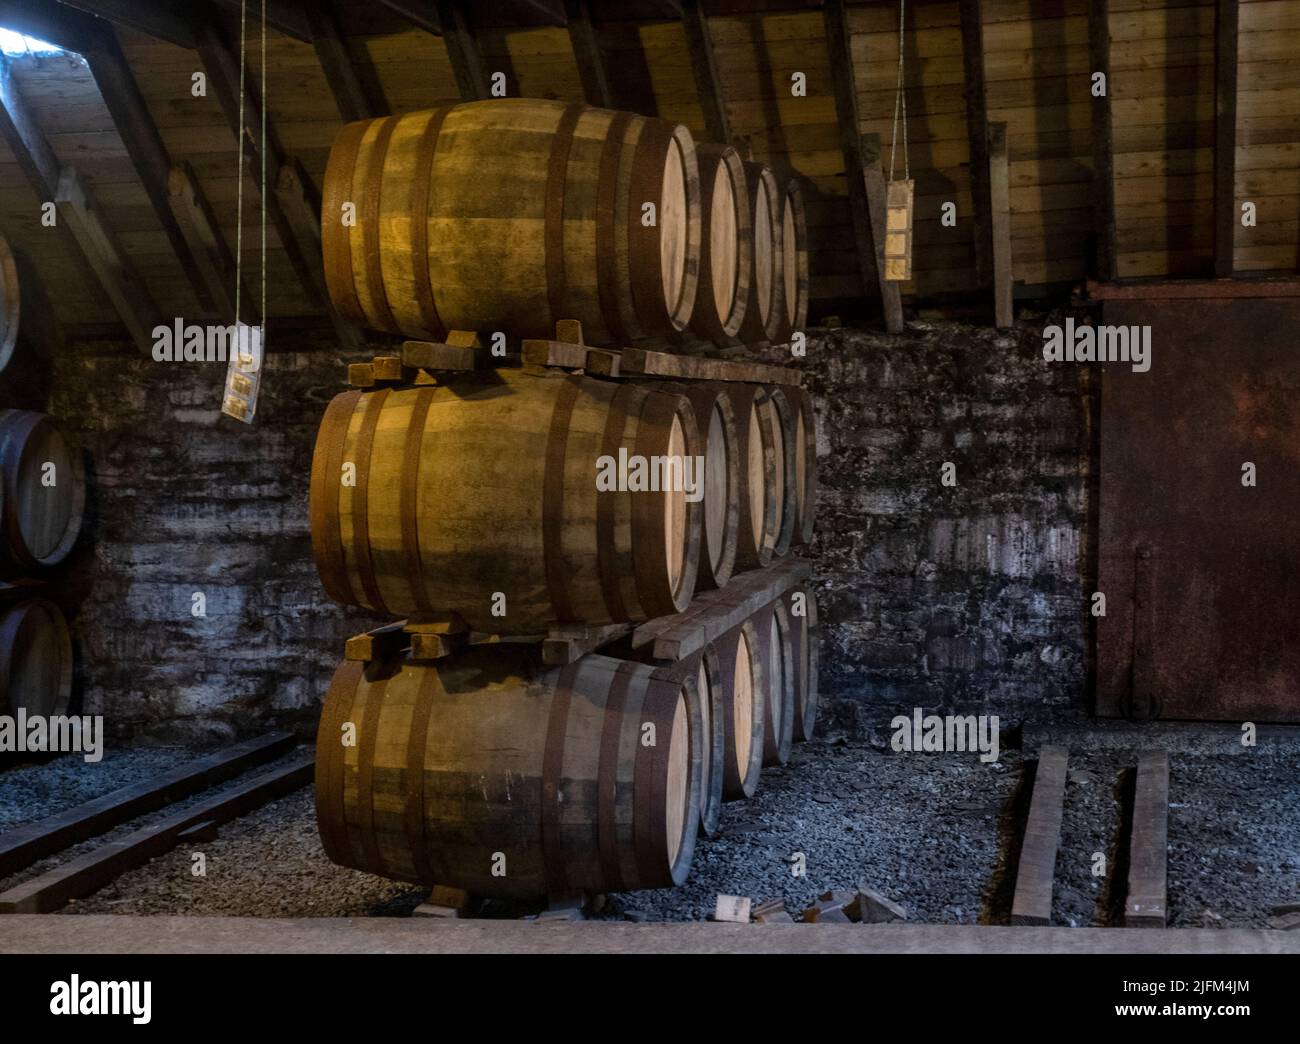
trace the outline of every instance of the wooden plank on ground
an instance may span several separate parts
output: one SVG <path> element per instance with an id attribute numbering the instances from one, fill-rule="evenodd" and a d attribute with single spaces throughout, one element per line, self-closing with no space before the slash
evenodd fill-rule
<path id="1" fill-rule="evenodd" d="M 802 382 L 802 372 L 795 369 L 764 364 L 678 355 L 638 348 L 627 348 L 620 351 L 620 369 L 623 374 L 653 376 L 666 378 L 745 382 L 799 386 Z"/>
<path id="2" fill-rule="evenodd" d="M 5 876 L 45 856 L 105 831 L 114 826 L 230 778 L 257 764 L 281 755 L 293 747 L 295 736 L 285 732 L 274 732 L 238 744 L 185 764 L 142 783 L 120 788 L 40 821 L 6 831 L 0 838 L 0 877 Z"/>
<path id="3" fill-rule="evenodd" d="M 163 854 L 174 847 L 181 833 L 198 824 L 208 822 L 219 825 L 312 782 L 315 754 L 306 754 L 295 759 L 287 765 L 261 774 L 113 842 L 103 845 L 35 878 L 21 883 L 0 894 L 0 913 L 42 913 L 56 910 L 71 900 L 91 893 L 123 873 Z"/>
<path id="4" fill-rule="evenodd" d="M 1125 927 L 1166 927 L 1167 833 L 1169 794 L 1169 760 L 1166 750 L 1143 753 L 1138 764 L 1129 855 L 1128 889 L 1125 907 Z"/>
<path id="5" fill-rule="evenodd" d="M 683 613 L 644 622 L 632 632 L 632 647 L 638 649 L 653 643 L 652 657 L 667 662 L 675 662 L 695 652 L 735 627 L 795 585 L 804 581 L 812 571 L 807 560 L 787 558 L 768 568 L 756 570 L 734 577 L 724 588 L 698 595 Z"/>
<path id="6" fill-rule="evenodd" d="M 1051 914 L 1054 871 L 1059 844 L 1069 750 L 1050 745 L 1040 748 L 1029 814 L 1025 830 L 1017 873 L 1011 918 L 1011 925 L 1045 926 L 1051 924 Z"/>

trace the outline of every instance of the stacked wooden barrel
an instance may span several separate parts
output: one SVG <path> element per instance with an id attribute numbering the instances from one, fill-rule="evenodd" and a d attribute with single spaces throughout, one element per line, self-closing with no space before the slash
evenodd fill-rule
<path id="1" fill-rule="evenodd" d="M 326 591 L 341 602 L 405 620 L 353 642 L 326 695 L 317 748 L 317 807 L 321 835 L 331 860 L 395 878 L 510 898 L 672 886 L 686 879 L 698 834 L 716 831 L 723 801 L 753 795 L 762 766 L 788 760 L 791 742 L 810 737 L 816 713 L 816 627 L 806 568 L 768 570 L 811 536 L 816 470 L 811 399 L 784 370 L 722 366 L 721 379 L 624 377 L 497 360 L 497 369 L 427 370 L 338 395 L 325 410 L 312 462 L 310 512 L 314 556 Z M 669 347 L 697 337 L 721 346 L 788 339 L 807 307 L 806 248 L 799 192 L 724 146 L 696 145 L 686 128 L 662 120 L 540 100 L 505 99 L 347 125 L 329 156 L 321 219 L 329 292 L 340 313 L 378 331 L 440 341 L 454 331 L 549 339 L 559 322 L 577 320 L 592 345 Z M 677 655 L 644 636 L 697 616 L 710 637 Z M 552 644 L 577 634 L 585 644 L 571 657 L 551 658 Z"/>
<path id="2" fill-rule="evenodd" d="M 67 711 L 72 691 L 72 646 L 67 622 L 57 603 L 40 595 L 49 571 L 67 559 L 81 531 L 84 502 L 84 478 L 80 453 L 56 418 L 32 410 L 0 409 L 0 714 L 57 715 Z M 0 372 L 10 365 L 18 339 L 21 305 L 18 271 L 7 242 L 0 236 Z"/>

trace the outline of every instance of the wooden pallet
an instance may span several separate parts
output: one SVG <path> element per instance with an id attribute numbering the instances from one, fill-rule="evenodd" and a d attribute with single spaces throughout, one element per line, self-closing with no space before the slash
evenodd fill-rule
<path id="1" fill-rule="evenodd" d="M 399 620 L 349 638 L 345 645 L 345 659 L 362 662 L 388 659 L 409 650 L 412 661 L 431 662 L 451 656 L 470 646 L 497 643 L 539 644 L 543 663 L 560 667 L 629 636 L 633 650 L 651 646 L 651 658 L 670 664 L 690 655 L 737 625 L 810 576 L 812 565 L 803 559 L 787 558 L 770 567 L 736 575 L 723 589 L 699 594 L 682 613 L 650 620 L 640 624 L 565 625 L 530 634 L 492 634 L 472 631 L 453 613 L 434 618 Z"/>
<path id="2" fill-rule="evenodd" d="M 567 320 L 557 323 L 556 339 L 528 339 L 523 342 L 523 360 L 526 365 L 578 371 L 609 378 L 631 378 L 650 377 L 668 380 L 730 381 L 798 386 L 802 383 L 802 371 L 775 365 L 698 357 L 640 348 L 597 348 L 584 344 L 580 322 Z"/>

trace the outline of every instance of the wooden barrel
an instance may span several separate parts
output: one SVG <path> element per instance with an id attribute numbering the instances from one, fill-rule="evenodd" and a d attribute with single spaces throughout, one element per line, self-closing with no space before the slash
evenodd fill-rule
<path id="1" fill-rule="evenodd" d="M 744 165 L 739 153 L 730 146 L 700 144 L 696 147 L 700 176 L 702 225 L 700 274 L 690 327 L 692 332 L 719 345 L 735 345 L 749 303 L 753 255 L 751 215 Z"/>
<path id="2" fill-rule="evenodd" d="M 80 453 L 55 418 L 34 411 L 0 410 L 0 473 L 3 483 L 3 538 L 0 542 L 0 559 L 9 575 L 56 565 L 66 558 L 80 534 L 85 498 L 83 465 Z"/>
<path id="3" fill-rule="evenodd" d="M 0 713 L 12 716 L 22 709 L 29 715 L 51 716 L 65 714 L 70 704 L 72 681 L 72 646 L 69 630 L 62 612 L 53 602 L 35 599 L 19 603 L 5 610 L 0 619 Z"/>
<path id="4" fill-rule="evenodd" d="M 726 584 L 734 571 L 739 520 L 740 489 L 739 447 L 732 404 L 724 384 L 699 381 L 655 382 L 656 388 L 685 396 L 693 406 L 696 428 L 704 444 L 704 487 L 700 513 L 701 523 L 700 548 L 696 591 L 716 590 Z"/>
<path id="5" fill-rule="evenodd" d="M 739 332 L 740 341 L 747 344 L 780 341 L 787 326 L 783 312 L 784 263 L 782 253 L 782 196 L 772 171 L 763 164 L 746 161 L 745 168 L 752 229 L 753 255 L 750 299 Z"/>
<path id="6" fill-rule="evenodd" d="M 791 627 L 791 640 L 795 674 L 793 727 L 793 740 L 801 742 L 810 740 L 813 736 L 818 705 L 819 632 L 815 596 L 811 585 L 805 584 L 788 591 L 784 597 Z"/>
<path id="7" fill-rule="evenodd" d="M 817 482 L 816 419 L 811 395 L 806 389 L 787 387 L 785 392 L 792 406 L 794 415 L 794 477 L 796 518 L 793 533 L 793 543 L 797 545 L 810 543 L 813 536 L 816 510 Z"/>
<path id="8" fill-rule="evenodd" d="M 6 239 L 0 234 L 0 373 L 9 366 L 16 345 L 21 315 L 21 296 L 19 278 L 15 260 Z"/>
<path id="9" fill-rule="evenodd" d="M 793 539 L 797 518 L 797 456 L 795 442 L 796 412 L 785 386 L 773 386 L 764 389 L 764 395 L 760 397 L 761 408 L 768 413 L 774 444 L 775 476 L 771 486 L 776 503 L 775 538 L 773 552 L 776 557 L 783 557 L 788 553 Z"/>
<path id="10" fill-rule="evenodd" d="M 366 666 L 345 660 L 334 675 L 322 713 L 317 744 L 316 799 L 318 825 L 327 856 L 336 863 L 396 879 L 459 887 L 481 895 L 514 897 L 666 887 L 682 883 L 691 865 L 699 813 L 701 718 L 694 690 L 651 666 L 593 654 L 563 668 L 542 668 L 529 646 L 503 643 L 473 647 L 450 659 L 416 664 L 405 658 Z"/>
<path id="11" fill-rule="evenodd" d="M 752 797 L 758 787 L 763 761 L 763 742 L 768 700 L 766 691 L 767 671 L 759 635 L 752 621 L 746 620 L 716 641 L 724 699 L 724 750 L 722 792 L 725 801 Z"/>
<path id="12" fill-rule="evenodd" d="M 707 836 L 714 836 L 718 831 L 722 799 L 726 745 L 725 717 L 727 708 L 720 655 L 715 643 L 708 643 L 703 649 L 674 665 L 659 668 L 665 677 L 691 687 L 699 703 L 701 718 L 701 784 L 699 798 L 699 830 Z M 613 654 L 623 658 L 636 658 L 649 663 L 650 646 L 636 651 L 617 647 L 619 651 Z"/>
<path id="13" fill-rule="evenodd" d="M 621 343 L 664 336 L 685 328 L 694 312 L 701 244 L 700 187 L 694 141 L 685 126 L 655 119 L 541 99 L 512 98 L 481 101 L 349 124 L 339 132 L 329 157 L 323 191 L 322 240 L 328 290 L 338 312 L 357 323 L 391 333 L 442 340 L 451 329 L 501 331 L 513 336 L 552 338 L 557 319 L 580 319 L 588 343 Z M 355 224 L 344 223 L 348 203 L 355 206 Z"/>
<path id="14" fill-rule="evenodd" d="M 782 261 L 785 329 L 781 340 L 787 340 L 792 332 L 805 330 L 809 297 L 809 268 L 806 218 L 802 192 L 798 180 L 793 178 L 786 184 L 782 205 Z"/>
<path id="15" fill-rule="evenodd" d="M 778 503 L 775 493 L 777 478 L 777 432 L 774 427 L 774 411 L 767 404 L 765 389 L 757 385 L 727 384 L 725 388 L 733 409 L 737 442 L 739 483 L 735 570 L 740 571 L 763 567 L 770 563 L 778 534 Z"/>
<path id="16" fill-rule="evenodd" d="M 761 653 L 767 674 L 766 694 L 767 702 L 763 740 L 763 766 L 782 765 L 789 760 L 793 735 L 796 667 L 791 639 L 791 622 L 782 597 L 778 598 L 751 618 L 760 641 Z"/>
<path id="17" fill-rule="evenodd" d="M 701 503 L 687 498 L 683 458 L 701 456 L 692 405 L 686 398 L 631 383 L 497 371 L 424 387 L 340 394 L 327 408 L 316 443 L 311 482 L 311 524 L 314 556 L 326 592 L 343 603 L 401 616 L 454 611 L 475 629 L 497 633 L 532 633 L 566 621 L 594 624 L 636 621 L 682 611 L 692 598 L 698 566 Z M 624 489 L 599 488 L 618 478 L 619 461 L 626 461 Z M 635 467 L 638 459 L 647 465 L 676 460 L 676 468 Z M 648 474 L 654 471 L 654 489 L 640 489 Z"/>

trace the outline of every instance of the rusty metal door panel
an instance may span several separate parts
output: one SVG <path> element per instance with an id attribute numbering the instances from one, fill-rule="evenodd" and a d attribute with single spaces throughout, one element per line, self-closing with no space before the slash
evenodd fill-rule
<path id="1" fill-rule="evenodd" d="M 1148 373 L 1133 373 L 1129 364 L 1106 364 L 1101 389 L 1098 589 L 1107 595 L 1107 615 L 1097 620 L 1096 709 L 1101 715 L 1211 720 L 1300 722 L 1300 300 L 1194 301 L 1108 302 L 1103 323 L 1152 326 L 1152 366 Z M 1256 466 L 1256 486 L 1242 485 L 1242 465 L 1249 461 Z"/>

